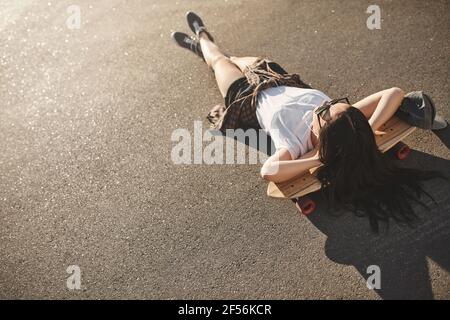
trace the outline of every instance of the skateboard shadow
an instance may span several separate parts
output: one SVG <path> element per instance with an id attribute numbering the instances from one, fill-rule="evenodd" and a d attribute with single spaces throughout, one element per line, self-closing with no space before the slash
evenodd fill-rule
<path id="1" fill-rule="evenodd" d="M 318 191 L 313 195 L 318 205 L 317 211 L 307 218 L 326 236 L 325 252 L 328 258 L 339 264 L 353 265 L 366 281 L 371 274 L 366 271 L 370 265 L 379 265 L 381 272 L 381 289 L 375 289 L 382 299 L 434 299 L 431 283 L 429 264 L 435 264 L 450 273 L 450 256 L 448 250 L 450 246 L 450 182 L 437 179 L 425 183 L 426 190 L 432 194 L 438 204 L 434 205 L 430 200 L 425 201 L 430 207 L 430 212 L 426 212 L 420 207 L 415 207 L 421 218 L 417 226 L 413 228 L 391 224 L 389 230 L 383 230 L 377 235 L 370 231 L 367 219 L 355 217 L 351 212 L 333 213 L 327 209 L 327 203 Z M 418 163 L 421 167 L 437 169 L 449 176 L 449 161 L 413 150 L 409 158 L 401 164 L 417 167 Z"/>

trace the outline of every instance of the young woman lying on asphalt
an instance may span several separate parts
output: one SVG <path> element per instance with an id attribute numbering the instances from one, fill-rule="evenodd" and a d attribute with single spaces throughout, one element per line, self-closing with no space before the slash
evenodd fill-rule
<path id="1" fill-rule="evenodd" d="M 243 128 L 261 128 L 270 136 L 277 150 L 265 163 L 261 170 L 262 177 L 269 181 L 279 182 L 284 181 L 312 168 L 320 166 L 317 175 L 333 208 L 344 208 L 367 215 L 372 227 L 377 230 L 379 221 L 389 222 L 391 218 L 399 222 L 411 223 L 417 217 L 410 203 L 414 201 L 424 205 L 419 196 L 425 194 L 430 196 L 422 187 L 422 181 L 443 175 L 438 172 L 396 167 L 394 161 L 378 150 L 374 135 L 381 133 L 376 130 L 395 114 L 406 93 L 396 87 L 377 92 L 351 105 L 346 98 L 333 100 L 324 93 L 309 86 L 295 74 L 288 74 L 278 63 L 255 57 L 235 57 L 224 54 L 215 43 L 199 16 L 192 12 L 187 12 L 188 25 L 197 37 L 192 37 L 180 32 L 175 32 L 171 35 L 178 45 L 197 54 L 214 72 L 218 87 L 225 100 L 225 106 L 213 109 L 207 118 L 220 130 Z M 446 122 L 436 118 L 434 130 L 445 127 Z"/>

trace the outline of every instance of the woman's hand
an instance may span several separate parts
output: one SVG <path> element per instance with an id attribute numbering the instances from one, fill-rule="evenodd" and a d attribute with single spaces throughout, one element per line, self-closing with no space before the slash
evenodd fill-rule
<path id="1" fill-rule="evenodd" d="M 312 149 L 316 151 L 315 152 L 312 157 L 312 159 L 320 161 L 319 147 L 318 149 L 317 147 L 314 149 Z"/>
<path id="2" fill-rule="evenodd" d="M 375 130 L 374 133 L 375 136 L 382 136 L 387 133 L 383 131 L 381 131 Z"/>

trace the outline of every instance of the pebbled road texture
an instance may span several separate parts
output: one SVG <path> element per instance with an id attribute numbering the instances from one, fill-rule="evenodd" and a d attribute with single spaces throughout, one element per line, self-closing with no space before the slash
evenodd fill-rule
<path id="1" fill-rule="evenodd" d="M 172 30 L 189 31 L 183 16 L 188 9 L 200 13 L 219 45 L 234 55 L 268 56 L 333 97 L 348 95 L 352 102 L 383 88 L 398 86 L 407 91 L 424 90 L 433 97 L 441 114 L 450 119 L 450 1 L 376 1 L 381 9 L 381 30 L 369 30 L 366 25 L 368 1 L 160 1 L 77 0 L 81 13 L 81 29 L 70 30 L 66 27 L 67 9 L 74 1 L 6 1 L 0 6 L 0 298 L 48 298 L 79 299 L 94 298 L 203 299 L 207 298 L 340 299 L 450 298 L 450 183 L 434 180 L 426 185 L 437 201 L 415 229 L 393 225 L 387 235 L 371 235 L 367 221 L 348 214 L 338 218 L 332 216 L 321 201 L 317 212 L 309 218 L 299 215 L 291 202 L 266 198 L 266 184 L 259 177 L 259 165 L 176 165 L 171 161 L 172 133 L 177 127 L 193 131 L 195 121 L 203 121 L 210 107 L 222 101 L 212 74 L 197 57 L 176 47 L 170 38 Z M 418 130 L 405 141 L 415 149 L 405 165 L 438 169 L 450 176 L 450 128 L 439 132 Z M 378 265 L 381 270 L 381 289 L 373 291 L 366 288 L 367 266 Z M 81 270 L 81 290 L 67 290 L 67 266 L 78 265 Z"/>

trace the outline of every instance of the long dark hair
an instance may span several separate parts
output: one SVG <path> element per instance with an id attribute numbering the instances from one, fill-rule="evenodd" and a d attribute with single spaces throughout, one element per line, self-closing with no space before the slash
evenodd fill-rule
<path id="1" fill-rule="evenodd" d="M 411 225 L 418 217 L 410 203 L 415 202 L 425 208 L 429 207 L 421 200 L 422 194 L 427 196 L 436 204 L 432 196 L 424 190 L 422 181 L 438 177 L 447 179 L 442 173 L 435 171 L 428 171 L 412 168 L 404 168 L 396 165 L 395 160 L 384 154 L 378 149 L 373 132 L 363 113 L 357 108 L 351 106 L 324 126 L 319 135 L 319 151 L 320 161 L 324 164 L 319 168 L 317 176 L 322 185 L 322 191 L 328 199 L 332 208 L 350 210 L 359 216 L 367 216 L 371 227 L 375 232 L 379 232 L 379 223 L 384 222 L 388 225 L 390 220 Z"/>

